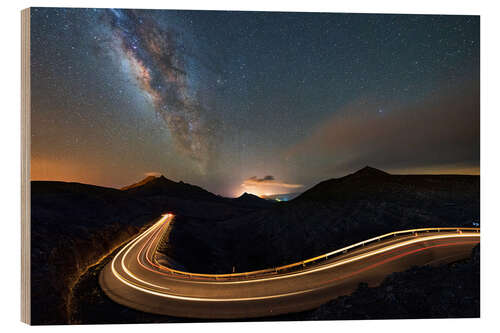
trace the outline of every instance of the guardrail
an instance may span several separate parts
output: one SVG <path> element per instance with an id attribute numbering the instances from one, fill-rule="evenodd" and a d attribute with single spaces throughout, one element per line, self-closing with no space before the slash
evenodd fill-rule
<path id="1" fill-rule="evenodd" d="M 460 233 L 464 231 L 480 233 L 480 228 L 444 227 L 442 228 L 422 228 L 391 232 L 383 235 L 371 238 L 331 252 L 308 259 L 290 264 L 273 268 L 237 273 L 215 274 L 191 273 L 178 270 L 158 264 L 153 255 L 153 259 L 163 271 L 167 271 L 176 276 L 190 279 L 229 280 L 245 279 L 259 276 L 269 274 L 287 273 L 299 268 L 303 268 L 339 255 L 345 254 L 349 251 L 366 246 L 368 244 L 374 243 L 392 237 L 408 235 L 418 235 L 419 233 L 440 232 L 455 232 Z M 159 241 L 154 252 L 155 254 L 156 252 Z"/>

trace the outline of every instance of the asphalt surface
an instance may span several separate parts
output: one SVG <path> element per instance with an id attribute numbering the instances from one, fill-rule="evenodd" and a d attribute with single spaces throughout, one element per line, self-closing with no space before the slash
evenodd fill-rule
<path id="1" fill-rule="evenodd" d="M 104 292 L 115 302 L 141 311 L 180 317 L 203 318 L 211 319 L 222 318 L 248 318 L 275 315 L 312 309 L 336 297 L 349 294 L 356 289 L 359 283 L 364 282 L 372 286 L 379 284 L 388 275 L 394 272 L 403 271 L 415 265 L 438 264 L 451 262 L 469 257 L 472 249 L 480 240 L 479 231 L 467 230 L 442 231 L 438 232 L 432 230 L 395 236 L 376 241 L 329 258 L 288 269 L 280 269 L 262 273 L 231 275 L 199 275 L 179 272 L 160 265 L 155 260 L 156 247 L 173 216 L 167 214 L 149 229 L 126 245 L 101 272 L 99 282 Z"/>

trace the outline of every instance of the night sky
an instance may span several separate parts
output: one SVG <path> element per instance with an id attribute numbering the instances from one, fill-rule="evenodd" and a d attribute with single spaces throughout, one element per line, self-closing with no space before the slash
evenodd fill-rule
<path id="1" fill-rule="evenodd" d="M 170 179 L 195 184 L 221 195 L 236 196 L 245 191 L 260 195 L 302 191 L 322 180 L 345 175 L 367 165 L 395 173 L 479 173 L 479 16 L 399 15 L 131 10 L 33 8 L 31 25 L 32 117 L 32 179 L 72 181 L 114 187 L 126 186 L 150 174 L 162 174 Z"/>

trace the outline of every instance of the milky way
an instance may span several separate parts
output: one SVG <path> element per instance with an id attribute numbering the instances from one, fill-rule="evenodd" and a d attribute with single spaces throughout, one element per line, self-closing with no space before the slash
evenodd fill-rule
<path id="1" fill-rule="evenodd" d="M 436 173 L 479 172 L 479 102 L 480 20 L 478 16 L 251 12 L 212 11 L 33 8 L 31 26 L 32 178 L 71 181 L 117 187 L 126 186 L 150 174 L 163 174 L 169 179 L 195 184 L 215 193 L 227 196 L 237 196 L 251 187 L 266 193 L 301 191 L 329 178 L 342 176 L 368 165 L 394 173 L 423 171 Z"/>
<path id="2" fill-rule="evenodd" d="M 189 78 L 190 70 L 186 63 L 185 48 L 178 33 L 172 29 L 165 29 L 159 26 L 153 19 L 146 15 L 139 15 L 136 11 L 111 9 L 106 12 L 106 20 L 112 28 L 116 50 L 128 61 L 131 71 L 140 87 L 150 98 L 157 112 L 164 120 L 180 152 L 186 154 L 198 163 L 199 167 L 203 171 L 210 161 L 216 132 L 212 122 L 208 121 L 206 111 L 201 103 L 197 98 L 196 91 L 189 85 Z"/>

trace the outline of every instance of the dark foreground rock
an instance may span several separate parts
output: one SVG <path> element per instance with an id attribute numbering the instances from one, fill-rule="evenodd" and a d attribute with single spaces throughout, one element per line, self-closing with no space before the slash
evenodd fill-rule
<path id="1" fill-rule="evenodd" d="M 188 319 L 156 315 L 142 312 L 120 305 L 109 299 L 99 286 L 99 273 L 121 248 L 118 248 L 103 260 L 90 268 L 79 280 L 73 290 L 71 310 L 68 320 L 68 324 L 105 324 L 128 323 L 157 323 L 180 322 L 193 322 Z"/>
<path id="2" fill-rule="evenodd" d="M 395 273 L 386 278 L 380 286 L 373 288 L 368 288 L 366 284 L 362 284 L 352 295 L 338 298 L 324 305 L 304 317 L 308 319 L 326 320 L 331 319 L 406 319 L 429 318 L 472 318 L 480 316 L 480 271 L 479 246 L 476 246 L 470 259 L 463 261 L 437 267 L 415 267 L 404 272 Z"/>
<path id="3" fill-rule="evenodd" d="M 161 322 L 182 320 L 136 313 L 112 302 L 103 295 L 95 278 L 103 257 L 109 258 L 109 253 L 152 223 L 162 213 L 173 212 L 176 217 L 166 243 L 162 250 L 166 258 L 177 266 L 192 272 L 230 272 L 234 269 L 238 272 L 281 265 L 312 257 L 355 242 L 398 229 L 435 226 L 467 226 L 479 220 L 479 176 L 393 176 L 377 170 L 367 169 L 352 175 L 323 182 L 290 202 L 277 204 L 247 195 L 237 199 L 222 198 L 195 186 L 158 177 L 137 184 L 123 191 L 84 184 L 55 182 L 32 182 L 31 242 L 32 324 L 68 324 L 71 317 L 74 323 L 121 322 Z M 450 290 L 444 280 L 457 281 L 452 287 L 459 286 L 458 280 L 464 277 L 455 267 L 420 274 L 418 279 L 411 280 L 411 274 L 395 281 L 406 281 L 400 287 L 393 285 L 394 303 L 378 315 L 411 316 L 431 316 L 436 313 L 446 313 L 459 316 L 459 307 L 438 302 L 456 297 L 446 294 Z M 430 313 L 408 303 L 418 298 L 417 287 L 430 288 L 433 283 L 441 287 L 434 290 L 439 297 L 428 301 L 436 304 Z M 320 309 L 312 318 L 362 318 L 363 313 L 327 309 L 338 309 L 338 305 Z M 366 300 L 370 289 L 362 288 L 356 298 Z M 422 286 L 414 285 L 420 278 L 432 282 Z M 360 304 L 347 305 L 341 309 L 362 308 Z M 415 290 L 407 296 L 403 290 Z M 372 313 L 365 318 L 378 317 Z M 460 297 L 460 290 L 452 292 Z M 426 288 L 429 296 L 435 294 Z M 463 302 L 472 300 L 468 295 Z M 377 301 L 382 296 L 373 295 Z"/>
<path id="4" fill-rule="evenodd" d="M 31 312 L 32 324 L 63 324 L 68 322 L 68 304 L 74 284 L 85 270 L 117 246 L 139 232 L 146 225 L 154 220 L 159 214 L 158 210 L 146 201 L 134 198 L 119 190 L 75 183 L 53 182 L 32 182 L 31 187 Z"/>
<path id="5" fill-rule="evenodd" d="M 31 182 L 31 313 L 32 324 L 65 324 L 69 322 L 73 308 L 74 286 L 90 266 L 94 265 L 118 246 L 149 226 L 163 213 L 168 212 L 198 218 L 222 220 L 250 213 L 261 207 L 274 204 L 263 200 L 234 200 L 217 196 L 198 187 L 180 182 L 173 182 L 163 177 L 153 177 L 148 180 L 123 190 L 76 183 L 36 181 Z"/>

